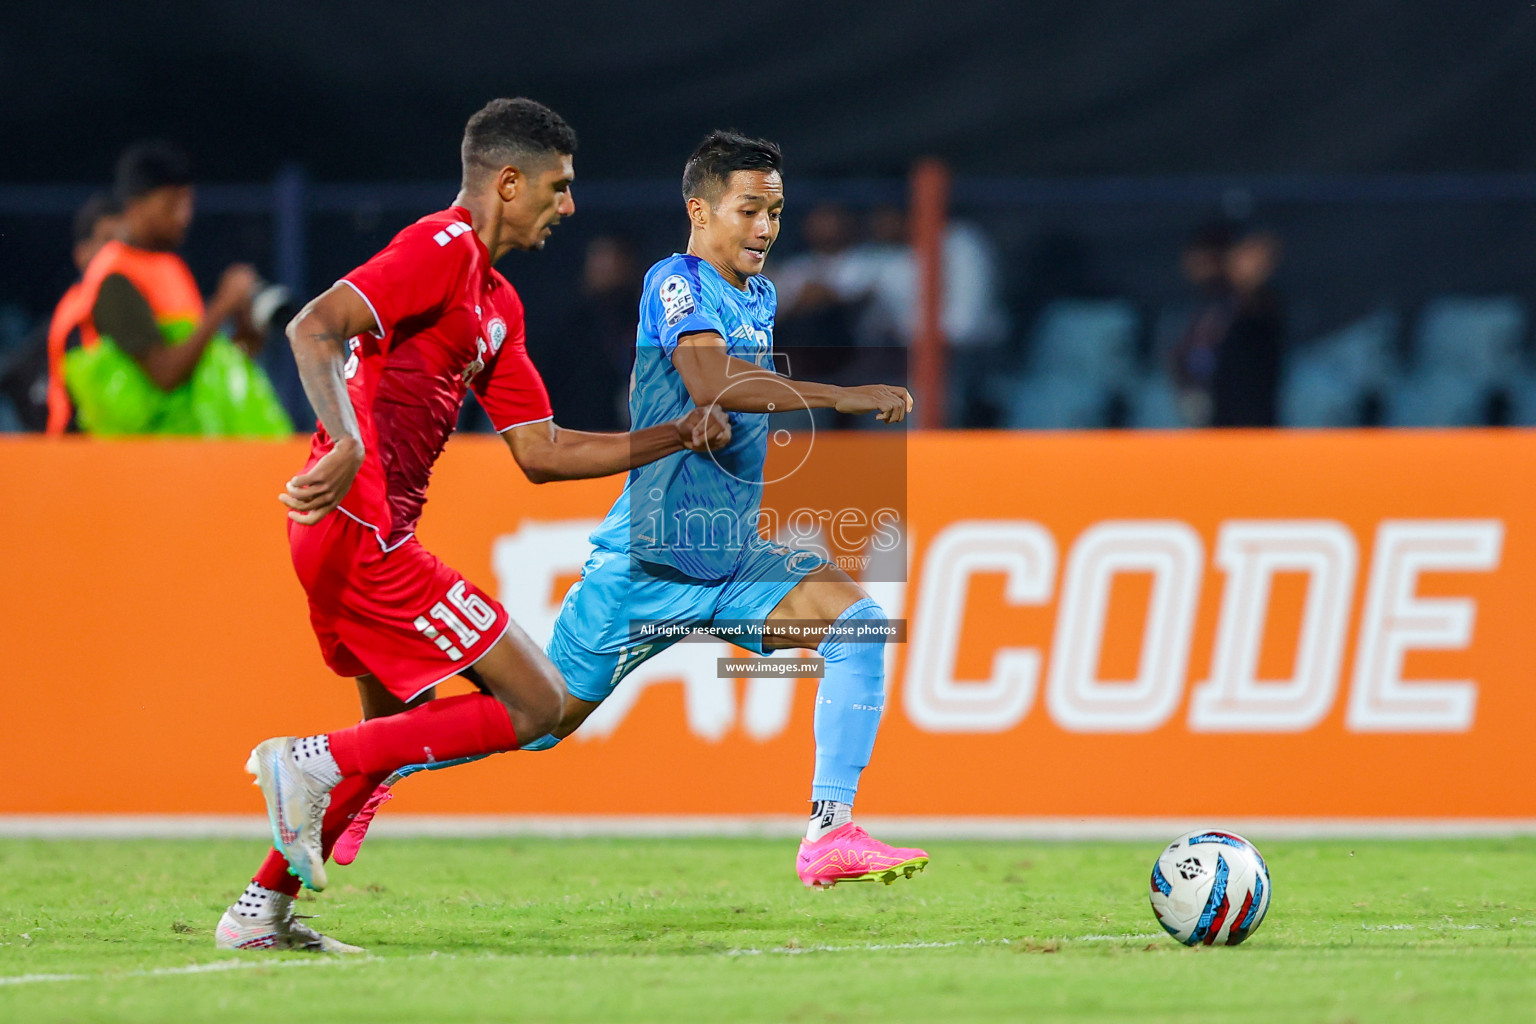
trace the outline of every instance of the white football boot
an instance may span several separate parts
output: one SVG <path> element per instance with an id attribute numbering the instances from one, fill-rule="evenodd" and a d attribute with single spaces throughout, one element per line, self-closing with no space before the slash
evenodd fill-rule
<path id="1" fill-rule="evenodd" d="M 265 798 L 275 845 L 305 886 L 316 891 L 324 890 L 327 882 L 321 838 L 323 817 L 330 801 L 329 790 L 300 767 L 294 751 L 295 737 L 277 737 L 263 742 L 253 749 L 245 769 L 253 775 Z"/>
<path id="2" fill-rule="evenodd" d="M 250 917 L 238 911 L 248 905 L 244 896 L 223 913 L 216 929 L 216 948 L 223 950 L 298 950 L 337 954 L 362 954 L 364 950 L 320 933 L 302 922 L 293 912 L 293 897 L 279 893 L 268 898 L 258 917 Z"/>

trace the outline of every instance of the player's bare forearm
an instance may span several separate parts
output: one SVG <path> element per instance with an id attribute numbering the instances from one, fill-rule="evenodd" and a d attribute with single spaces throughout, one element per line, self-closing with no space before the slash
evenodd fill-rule
<path id="1" fill-rule="evenodd" d="M 672 358 L 695 404 L 703 408 L 714 405 L 731 412 L 764 413 L 801 407 L 830 408 L 835 406 L 843 389 L 834 385 L 792 379 L 728 354 L 722 337 L 712 332 L 684 335 Z"/>
<path id="2" fill-rule="evenodd" d="M 502 434 L 519 466 L 533 483 L 601 477 L 620 473 L 681 450 L 683 446 L 676 430 L 667 425 L 629 433 L 596 433 L 564 429 L 549 421 L 515 428 Z"/>
<path id="3" fill-rule="evenodd" d="M 711 401 L 700 404 L 712 404 L 730 412 L 766 413 L 804 408 L 835 408 L 846 389 L 834 385 L 789 378 L 761 368 L 749 362 L 730 357 L 728 377 L 711 379 L 700 389 L 703 395 L 693 395 L 697 403 L 704 394 L 712 396 Z"/>
<path id="4" fill-rule="evenodd" d="M 320 422 L 330 436 L 338 442 L 348 438 L 361 448 L 362 443 L 347 387 L 345 372 L 349 338 L 375 328 L 373 315 L 353 290 L 338 284 L 307 304 L 288 325 L 287 333 L 303 388 Z"/>
<path id="5" fill-rule="evenodd" d="M 350 439 L 361 444 L 355 413 L 347 393 L 345 374 L 345 339 L 337 342 L 334 335 L 322 327 L 309 332 L 300 331 L 289 336 L 303 389 L 320 422 L 334 440 Z"/>
<path id="6" fill-rule="evenodd" d="M 338 285 L 309 303 L 288 326 L 287 333 L 303 388 L 334 447 L 306 472 L 291 479 L 279 497 L 294 521 L 308 526 L 318 521 L 342 502 L 365 458 L 364 446 L 347 387 L 346 366 L 348 339 L 375 327 L 373 315 L 352 289 Z"/>
<path id="7" fill-rule="evenodd" d="M 564 429 L 549 421 L 523 425 L 504 432 L 502 436 L 525 475 L 534 483 L 599 477 L 625 472 L 686 449 L 697 451 L 722 447 L 731 439 L 728 419 L 718 411 L 711 413 L 697 409 L 678 420 L 626 433 L 597 433 Z"/>
<path id="8" fill-rule="evenodd" d="M 701 332 L 684 336 L 671 358 L 696 404 L 702 407 L 718 407 L 732 412 L 765 413 L 789 411 L 805 408 L 831 408 L 849 414 L 875 413 L 877 420 L 893 423 L 902 421 L 913 405 L 911 397 L 904 387 L 877 384 L 847 387 L 789 378 L 728 354 L 723 338 L 715 332 Z"/>

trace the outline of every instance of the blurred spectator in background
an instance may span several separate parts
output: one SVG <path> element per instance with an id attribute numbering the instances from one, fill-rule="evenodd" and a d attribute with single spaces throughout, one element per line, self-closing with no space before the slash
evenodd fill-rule
<path id="1" fill-rule="evenodd" d="M 622 431 L 628 429 L 628 386 L 635 355 L 637 312 L 644 275 L 630 241 L 617 236 L 606 235 L 593 238 L 586 247 L 580 299 L 571 305 L 556 330 L 544 338 L 530 339 L 529 349 L 546 382 L 559 423 L 574 429 L 592 431 Z"/>
<path id="2" fill-rule="evenodd" d="M 90 317 L 90 306 L 80 281 L 69 288 L 55 309 L 48 327 L 47 341 L 48 365 L 47 416 L 46 433 L 57 437 L 68 430 L 77 429 L 63 374 L 65 348 L 80 345 L 80 328 Z M 75 215 L 73 258 L 78 271 L 83 275 L 87 267 L 104 245 L 116 237 L 122 226 L 122 206 L 115 197 L 105 194 L 95 194 L 87 201 Z"/>
<path id="3" fill-rule="evenodd" d="M 117 164 L 114 196 L 122 205 L 122 235 L 102 245 L 86 267 L 80 284 L 81 300 L 89 309 L 79 325 L 81 346 L 65 351 L 62 372 L 82 430 L 111 435 L 153 433 L 211 436 L 273 436 L 291 433 L 293 428 L 264 373 L 249 358 L 260 346 L 264 326 L 252 321 L 252 301 L 261 285 L 252 267 L 240 263 L 227 268 L 207 308 L 188 267 L 175 251 L 182 243 L 193 218 L 192 176 L 186 154 L 166 143 L 142 143 L 129 148 Z M 231 321 L 239 346 L 220 330 Z"/>
<path id="4" fill-rule="evenodd" d="M 882 206 L 874 209 L 868 217 L 867 239 L 849 252 L 843 261 L 843 272 L 850 288 L 858 288 L 868 299 L 855 327 L 855 340 L 858 345 L 871 348 L 909 347 L 915 323 L 915 294 L 907 289 L 915 288 L 916 272 L 908 236 L 906 212 L 897 206 Z"/>
<path id="5" fill-rule="evenodd" d="M 1258 231 L 1239 238 L 1233 224 L 1217 221 L 1200 228 L 1185 246 L 1181 262 L 1185 276 L 1203 297 L 1173 354 L 1173 375 L 1178 388 L 1180 411 L 1187 425 L 1198 427 L 1275 427 L 1284 324 L 1282 300 L 1269 284 L 1279 260 L 1279 244 L 1273 235 Z"/>
<path id="6" fill-rule="evenodd" d="M 22 429 L 58 436 L 73 428 L 73 412 L 62 377 L 63 358 L 67 343 L 79 344 L 79 328 L 89 315 L 89 302 L 85 300 L 80 282 L 71 286 L 60 300 L 49 323 L 40 326 L 0 369 L 0 394 L 10 401 Z M 78 272 L 83 273 L 96 252 L 119 231 L 121 223 L 121 208 L 114 198 L 105 194 L 94 194 L 74 214 L 72 258 Z"/>
<path id="7" fill-rule="evenodd" d="M 1253 232 L 1239 239 L 1231 248 L 1224 263 L 1233 298 L 1233 314 L 1218 350 L 1212 384 L 1212 427 L 1272 427 L 1278 425 L 1278 395 L 1281 373 L 1285 313 L 1281 299 L 1270 284 L 1280 257 L 1279 239 L 1266 232 Z"/>
<path id="8" fill-rule="evenodd" d="M 946 229 L 942 257 L 944 267 L 942 327 L 948 347 L 949 426 L 995 426 L 996 413 L 987 397 L 990 379 L 999 369 L 1009 325 L 999 294 L 996 260 L 991 242 L 981 230 L 969 222 L 952 220 Z M 918 326 L 918 276 L 905 213 L 894 206 L 875 209 L 870 220 L 871 242 L 850 254 L 849 280 L 867 283 L 873 300 L 857 331 L 863 344 L 894 344 L 909 348 Z"/>
<path id="9" fill-rule="evenodd" d="M 808 250 L 785 260 L 771 272 L 778 293 L 775 344 L 792 351 L 797 364 L 789 371 L 793 374 L 831 380 L 850 363 L 857 322 L 871 296 L 871 281 L 852 259 L 855 225 L 849 213 L 839 205 L 826 203 L 813 207 L 805 217 L 800 229 Z"/>
<path id="10" fill-rule="evenodd" d="M 1212 383 L 1215 372 L 1216 354 L 1231 318 L 1231 287 L 1224 267 L 1236 232 L 1228 222 L 1218 221 L 1201 226 L 1187 241 L 1181 255 L 1180 265 L 1184 276 L 1196 289 L 1201 299 L 1172 354 L 1171 372 L 1177 389 L 1180 414 L 1187 426 L 1208 427 L 1212 418 Z"/>

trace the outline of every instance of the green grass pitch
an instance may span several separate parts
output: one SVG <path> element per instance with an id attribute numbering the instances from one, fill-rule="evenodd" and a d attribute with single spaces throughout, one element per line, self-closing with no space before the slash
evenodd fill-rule
<path id="1" fill-rule="evenodd" d="M 929 842 L 934 863 L 914 880 L 806 891 L 792 874 L 794 840 L 371 840 L 354 866 L 335 870 L 330 891 L 301 905 L 320 929 L 370 949 L 366 958 L 216 953 L 212 927 L 263 851 L 248 841 L 0 841 L 0 1021 L 276 1022 L 637 1021 L 1221 1021 L 1276 1022 L 1536 1021 L 1536 840 L 1267 842 L 1259 833 L 1276 892 L 1264 927 L 1244 947 L 1188 950 L 1159 933 L 1144 894 L 1157 843 Z"/>

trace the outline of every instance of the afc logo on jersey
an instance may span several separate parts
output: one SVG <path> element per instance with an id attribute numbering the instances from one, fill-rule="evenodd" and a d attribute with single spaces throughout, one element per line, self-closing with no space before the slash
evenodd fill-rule
<path id="1" fill-rule="evenodd" d="M 690 286 L 682 275 L 672 275 L 665 279 L 658 290 L 658 294 L 663 307 L 663 316 L 668 326 L 674 326 L 696 309 L 695 302 Z"/>

